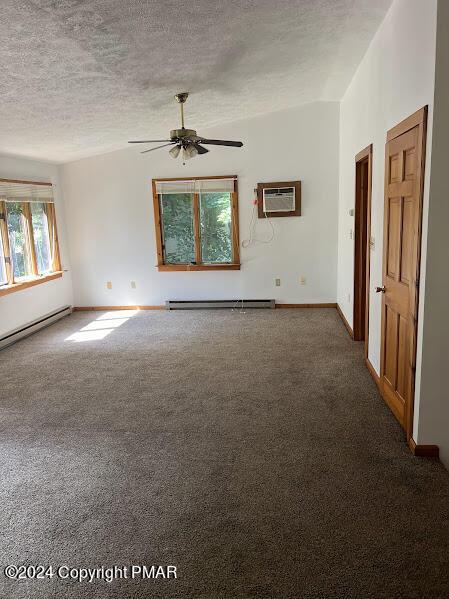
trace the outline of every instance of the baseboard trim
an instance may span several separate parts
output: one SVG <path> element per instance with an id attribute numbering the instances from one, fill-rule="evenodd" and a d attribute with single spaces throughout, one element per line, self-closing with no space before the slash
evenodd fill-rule
<path id="1" fill-rule="evenodd" d="M 306 303 L 302 304 L 298 303 L 276 303 L 275 306 L 276 309 L 291 309 L 314 308 L 336 308 L 338 304 L 334 303 Z"/>
<path id="2" fill-rule="evenodd" d="M 72 306 L 66 306 L 47 314 L 5 334 L 4 336 L 0 338 L 0 349 L 5 348 L 21 339 L 25 338 L 42 329 L 53 324 L 62 318 L 72 313 Z"/>
<path id="3" fill-rule="evenodd" d="M 413 455 L 417 457 L 422 457 L 439 460 L 439 447 L 436 445 L 421 445 L 417 444 L 411 437 L 408 441 L 408 445 Z M 373 379 L 376 384 L 381 395 L 382 395 L 381 388 L 380 378 L 369 359 L 366 357 L 365 362 L 368 370 Z"/>
<path id="4" fill-rule="evenodd" d="M 436 445 L 423 445 L 417 444 L 411 437 L 408 442 L 409 447 L 413 455 L 418 457 L 422 457 L 439 460 L 439 447 Z"/>
<path id="5" fill-rule="evenodd" d="M 335 306 L 339 315 L 349 334 L 352 339 L 354 338 L 353 330 L 352 329 L 344 315 L 338 303 Z"/>
<path id="6" fill-rule="evenodd" d="M 379 392 L 381 392 L 381 389 L 380 378 L 369 359 L 365 357 L 365 363 L 368 370 L 375 383 L 378 388 Z"/>
<path id="7" fill-rule="evenodd" d="M 146 306 L 142 305 L 136 306 L 131 306 L 127 305 L 125 306 L 77 306 L 73 308 L 73 311 L 103 311 L 126 310 L 166 310 L 166 307 L 162 305 Z"/>
<path id="8" fill-rule="evenodd" d="M 145 305 L 133 306 L 126 305 L 128 306 L 77 306 L 73 308 L 73 311 L 101 311 L 124 310 L 166 310 L 166 306 L 162 305 L 144 306 Z M 337 303 L 318 303 L 296 304 L 292 304 L 276 303 L 274 308 L 279 309 L 324 308 L 337 308 Z"/>

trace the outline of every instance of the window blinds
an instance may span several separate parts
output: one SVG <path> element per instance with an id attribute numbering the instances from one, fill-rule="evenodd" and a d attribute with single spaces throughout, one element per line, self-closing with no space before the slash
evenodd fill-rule
<path id="1" fill-rule="evenodd" d="M 0 180 L 0 201 L 13 202 L 54 202 L 53 189 L 53 185 L 46 183 L 39 183 L 19 181 Z"/>
<path id="2" fill-rule="evenodd" d="M 230 193 L 234 191 L 234 186 L 235 178 L 224 178 L 222 179 L 199 179 L 166 181 L 156 181 L 156 190 L 157 194 L 174 194 L 216 192 L 228 192 Z"/>

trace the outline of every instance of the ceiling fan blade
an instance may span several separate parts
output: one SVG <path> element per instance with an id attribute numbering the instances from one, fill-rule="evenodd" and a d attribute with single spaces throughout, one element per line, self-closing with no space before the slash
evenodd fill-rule
<path id="1" fill-rule="evenodd" d="M 173 140 L 163 139 L 165 140 L 150 140 L 128 141 L 128 143 L 136 144 L 143 143 L 155 143 L 168 142 Z"/>
<path id="2" fill-rule="evenodd" d="M 197 141 L 202 144 L 218 145 L 236 147 L 242 147 L 243 143 L 239 141 L 233 141 L 221 140 L 211 139 L 199 138 Z"/>
<path id="3" fill-rule="evenodd" d="M 199 155 L 204 154 L 209 152 L 210 151 L 206 148 L 205 148 L 198 143 L 192 143 L 192 145 L 194 145 L 197 150 Z"/>
<path id="4" fill-rule="evenodd" d="M 147 150 L 141 152 L 141 154 L 142 154 L 156 150 L 162 148 L 169 146 L 174 145 L 175 142 L 172 142 L 165 144 L 151 148 Z"/>

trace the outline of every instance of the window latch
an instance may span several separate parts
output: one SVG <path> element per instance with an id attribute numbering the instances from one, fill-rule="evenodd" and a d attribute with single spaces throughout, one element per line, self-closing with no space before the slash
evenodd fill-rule
<path id="1" fill-rule="evenodd" d="M 4 258 L 5 264 L 11 264 L 11 258 L 6 256 Z"/>
<path id="2" fill-rule="evenodd" d="M 5 212 L 0 212 L 0 220 L 6 220 L 5 216 Z"/>

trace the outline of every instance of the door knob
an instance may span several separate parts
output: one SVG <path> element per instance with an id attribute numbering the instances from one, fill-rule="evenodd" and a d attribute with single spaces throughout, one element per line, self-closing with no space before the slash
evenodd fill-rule
<path id="1" fill-rule="evenodd" d="M 386 287 L 384 286 L 380 287 L 376 287 L 375 289 L 376 293 L 380 293 L 378 292 L 385 293 L 386 291 Z"/>

